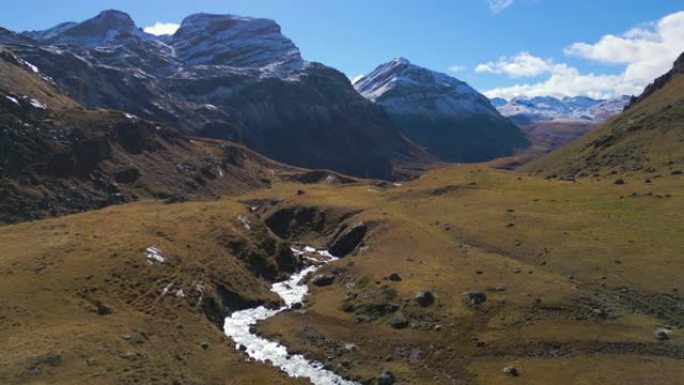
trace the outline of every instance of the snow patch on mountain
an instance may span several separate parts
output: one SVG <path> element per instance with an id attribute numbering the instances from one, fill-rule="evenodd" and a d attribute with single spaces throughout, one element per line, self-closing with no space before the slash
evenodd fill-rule
<path id="1" fill-rule="evenodd" d="M 355 89 L 366 98 L 382 105 L 391 112 L 399 114 L 403 113 L 425 115 L 432 115 L 437 114 L 443 117 L 461 118 L 482 115 L 495 116 L 499 115 L 488 99 L 464 82 L 448 75 L 430 70 L 413 64 L 404 58 L 397 58 L 378 67 L 372 72 L 354 82 Z"/>
<path id="2" fill-rule="evenodd" d="M 613 99 L 594 99 L 584 96 L 557 98 L 549 96 L 531 97 L 521 97 L 514 98 L 508 101 L 502 98 L 494 98 L 490 101 L 503 115 L 508 117 L 517 123 L 523 124 L 541 121 L 556 121 L 600 123 L 620 113 L 631 98 L 628 95 Z"/>
<path id="3" fill-rule="evenodd" d="M 152 35 L 147 34 L 137 28 L 134 22 L 129 15 L 123 12 L 114 10 L 108 10 L 102 12 L 96 16 L 80 23 L 63 23 L 45 31 L 31 32 L 26 34 L 45 43 L 53 45 L 76 45 L 84 47 L 95 47 L 113 43 L 120 39 L 130 37 L 146 38 L 150 39 Z"/>

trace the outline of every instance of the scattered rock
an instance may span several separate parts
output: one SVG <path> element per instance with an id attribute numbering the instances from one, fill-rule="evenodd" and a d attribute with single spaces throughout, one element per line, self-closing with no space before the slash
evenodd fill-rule
<path id="1" fill-rule="evenodd" d="M 378 385 L 392 385 L 394 384 L 396 380 L 394 374 L 390 371 L 384 371 L 377 377 L 377 381 Z"/>
<path id="2" fill-rule="evenodd" d="M 514 377 L 518 377 L 520 374 L 516 367 L 506 367 L 503 369 L 503 373 Z"/>
<path id="3" fill-rule="evenodd" d="M 391 273 L 388 277 L 389 280 L 392 281 L 397 282 L 402 280 L 402 279 L 399 274 L 395 273 Z"/>
<path id="4" fill-rule="evenodd" d="M 41 372 L 44 366 L 58 367 L 62 364 L 63 360 L 62 354 L 56 353 L 51 352 L 46 354 L 38 356 L 31 357 L 26 364 L 26 369 L 30 372 L 36 374 Z"/>
<path id="5" fill-rule="evenodd" d="M 464 294 L 464 299 L 466 303 L 469 307 L 476 308 L 486 302 L 487 298 L 486 294 L 483 292 L 477 291 L 475 292 L 468 292 Z"/>
<path id="6" fill-rule="evenodd" d="M 421 290 L 417 292 L 416 291 L 415 298 L 419 305 L 426 307 L 432 305 L 434 302 L 434 296 L 430 291 L 426 290 Z"/>
<path id="7" fill-rule="evenodd" d="M 324 273 L 326 274 L 321 274 L 314 277 L 312 281 L 313 284 L 320 287 L 325 286 L 331 285 L 335 280 L 335 275 L 334 275 L 330 273 Z"/>

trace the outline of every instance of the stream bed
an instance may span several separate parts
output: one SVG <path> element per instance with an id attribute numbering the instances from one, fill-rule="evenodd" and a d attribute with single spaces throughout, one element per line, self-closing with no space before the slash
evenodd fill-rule
<path id="1" fill-rule="evenodd" d="M 308 293 L 308 286 L 303 283 L 306 276 L 313 273 L 326 264 L 338 259 L 325 250 L 319 250 L 309 247 L 305 247 L 301 249 L 293 248 L 294 253 L 313 263 L 284 281 L 272 284 L 271 290 L 276 293 L 282 298 L 285 305 L 278 309 L 269 309 L 263 306 L 237 311 L 225 319 L 224 328 L 224 333 L 234 341 L 237 349 L 244 351 L 251 358 L 260 362 L 269 362 L 292 377 L 297 378 L 307 378 L 315 385 L 359 385 L 356 382 L 344 379 L 333 372 L 324 368 L 322 363 L 308 360 L 302 355 L 288 353 L 287 348 L 278 342 L 268 340 L 255 334 L 252 329 L 258 322 L 268 319 L 283 311 L 290 310 L 292 306 L 302 301 Z"/>

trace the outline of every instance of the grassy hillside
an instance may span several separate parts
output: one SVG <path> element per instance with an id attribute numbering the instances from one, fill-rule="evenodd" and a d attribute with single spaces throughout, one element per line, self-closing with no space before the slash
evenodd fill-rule
<path id="1" fill-rule="evenodd" d="M 658 182 L 656 192 L 664 197 L 631 197 L 631 189 L 606 182 L 568 183 L 473 166 L 444 168 L 400 187 L 386 190 L 368 186 L 348 187 L 339 195 L 325 187 L 306 191 L 306 204 L 354 206 L 363 212 L 357 217 L 375 225 L 364 250 L 327 268 L 339 277 L 332 287 L 316 288 L 305 312 L 284 314 L 265 322 L 261 331 L 284 340 L 297 351 L 305 351 L 352 378 L 369 379 L 384 369 L 392 369 L 404 384 L 505 384 L 515 380 L 501 371 L 512 364 L 520 370 L 523 383 L 558 384 L 594 383 L 599 377 L 604 384 L 676 384 L 684 373 L 681 363 L 682 346 L 678 328 L 672 333 L 672 340 L 661 344 L 652 334 L 659 325 L 684 325 L 682 309 L 684 234 L 681 185 L 671 180 Z M 484 291 L 488 301 L 478 309 L 469 308 L 464 302 L 464 292 Z M 436 304 L 423 309 L 414 301 L 415 292 L 426 288 L 436 295 Z M 397 319 L 407 320 L 409 327 L 398 330 L 389 325 Z M 386 278 L 394 272 L 403 278 L 397 283 Z M 343 348 L 350 343 L 359 347 L 350 351 Z M 302 197 L 290 201 L 298 206 Z"/>
<path id="2" fill-rule="evenodd" d="M 267 366 L 245 362 L 212 322 L 218 312 L 198 308 L 194 284 L 204 282 L 216 299 L 243 306 L 275 299 L 267 289 L 270 281 L 287 270 L 268 245 L 276 238 L 264 223 L 289 240 L 322 246 L 338 224 L 364 222 L 371 228 L 360 250 L 323 269 L 336 275 L 333 285 L 314 287 L 302 311 L 285 312 L 259 326 L 260 332 L 281 340 L 293 350 L 320 360 L 345 377 L 367 380 L 390 368 L 404 384 L 596 383 L 611 384 L 678 384 L 683 375 L 681 327 L 684 323 L 683 201 L 684 187 L 676 178 L 658 178 L 650 188 L 654 195 L 644 195 L 640 186 L 590 180 L 570 183 L 475 165 L 442 168 L 401 186 L 371 182 L 339 184 L 311 183 L 321 179 L 314 174 L 296 181 L 274 181 L 270 187 L 212 202 L 191 202 L 169 205 L 145 201 L 66 217 L 0 227 L 2 290 L 0 295 L 1 339 L 9 341 L 0 357 L 0 378 L 7 383 L 71 383 L 86 376 L 96 383 L 233 383 L 237 384 L 294 383 Z M 161 249 L 169 263 L 148 264 L 143 251 L 152 244 Z M 431 290 L 436 303 L 423 308 L 413 299 L 417 290 Z M 469 307 L 466 292 L 483 292 L 488 299 L 478 307 Z M 673 328 L 668 341 L 655 339 L 655 329 L 667 325 Z M 521 372 L 519 380 L 503 373 L 502 368 L 513 365 Z M 248 232 L 236 218 L 246 214 L 255 226 Z M 97 301 L 112 307 L 111 315 L 97 315 Z M 179 298 L 170 293 L 182 287 L 188 297 Z M 221 296 L 221 286 L 237 294 Z M 395 272 L 402 281 L 386 279 Z"/>
<path id="3" fill-rule="evenodd" d="M 0 222 L 7 223 L 77 212 L 145 198 L 178 200 L 199 199 L 212 199 L 222 194 L 239 193 L 267 186 L 272 179 L 291 176 L 305 171 L 275 162 L 241 146 L 225 141 L 183 137 L 167 128 L 122 112 L 82 107 L 53 85 L 52 81 L 33 71 L 30 65 L 12 54 L 9 50 L 0 47 L 0 196 Z"/>
<path id="4" fill-rule="evenodd" d="M 0 355 L 0 383 L 7 384 L 144 384 L 288 384 L 295 383 L 267 366 L 247 363 L 213 322 L 222 324 L 224 309 L 235 309 L 260 303 L 276 303 L 277 297 L 269 291 L 270 281 L 293 267 L 274 257 L 278 242 L 255 218 L 249 231 L 238 220 L 239 215 L 252 216 L 244 205 L 229 201 L 172 205 L 152 202 L 143 202 L 75 215 L 0 228 L 0 244 L 4 245 L 0 263 L 0 338 L 3 342 L 3 351 Z M 161 263 L 146 258 L 146 247 L 159 247 L 165 261 Z"/>
<path id="5" fill-rule="evenodd" d="M 538 159 L 524 166 L 524 170 L 545 175 L 569 179 L 580 177 L 607 178 L 614 180 L 619 178 L 631 183 L 642 183 L 646 180 L 683 172 L 684 158 L 684 55 L 675 64 L 673 70 L 648 87 L 643 96 L 625 112 L 584 136 L 544 157 Z"/>

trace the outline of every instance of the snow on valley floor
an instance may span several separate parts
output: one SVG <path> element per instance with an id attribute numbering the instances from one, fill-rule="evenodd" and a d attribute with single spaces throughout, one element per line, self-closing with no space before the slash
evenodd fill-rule
<path id="1" fill-rule="evenodd" d="M 324 368 L 322 363 L 308 360 L 303 356 L 289 354 L 286 347 L 277 342 L 268 340 L 259 336 L 252 332 L 252 327 L 258 322 L 272 317 L 281 312 L 292 308 L 294 304 L 300 303 L 308 293 L 308 286 L 302 283 L 306 276 L 316 271 L 324 265 L 337 259 L 326 251 L 306 247 L 302 249 L 292 249 L 294 253 L 307 259 L 317 261 L 322 263 L 316 263 L 291 276 L 288 280 L 273 284 L 271 290 L 276 293 L 283 299 L 285 306 L 278 309 L 269 309 L 262 306 L 235 312 L 225 319 L 224 328 L 224 333 L 234 341 L 237 349 L 244 350 L 249 357 L 260 362 L 270 361 L 272 365 L 280 369 L 292 377 L 298 378 L 300 377 L 307 378 L 315 385 L 358 385 L 358 383 L 347 380 Z M 307 255 L 316 255 L 316 258 L 312 258 Z"/>

